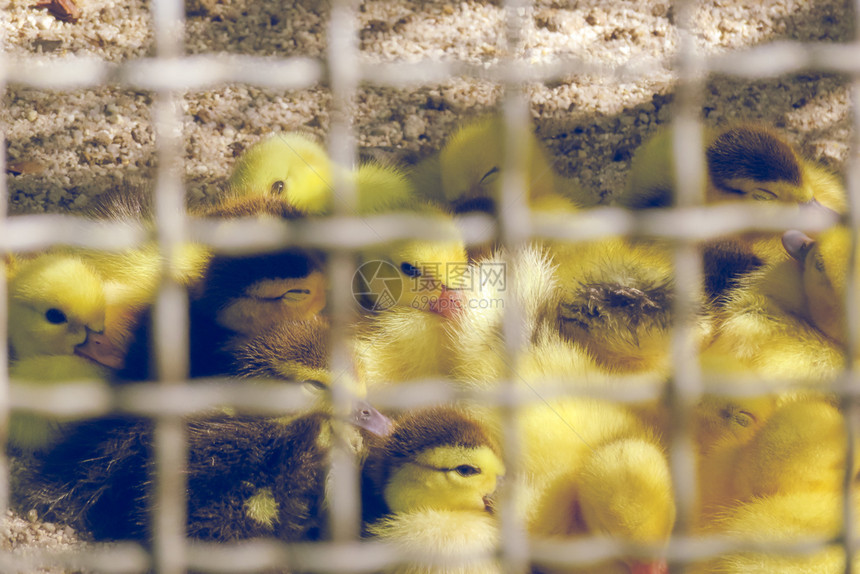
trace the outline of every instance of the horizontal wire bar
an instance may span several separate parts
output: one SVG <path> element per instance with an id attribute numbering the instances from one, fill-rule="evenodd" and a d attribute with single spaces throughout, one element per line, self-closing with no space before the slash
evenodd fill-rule
<path id="1" fill-rule="evenodd" d="M 45 549 L 28 548 L 24 552 L 0 551 L 0 562 L 3 574 L 30 573 L 49 566 L 62 567 L 67 570 L 127 574 L 145 573 L 152 567 L 149 555 L 140 545 L 124 542 L 107 545 L 88 547 L 85 552 L 71 550 L 59 551 L 52 551 Z"/>
<path id="2" fill-rule="evenodd" d="M 211 246 L 218 251 L 236 253 L 275 249 L 296 245 L 332 250 L 356 250 L 399 240 L 468 239 L 467 245 L 483 243 L 493 238 L 497 224 L 489 217 L 481 215 L 460 219 L 454 227 L 445 218 L 410 213 L 305 219 L 287 221 L 270 219 L 204 220 L 189 220 L 189 235 L 192 240 Z M 642 236 L 680 240 L 703 241 L 734 233 L 753 231 L 779 232 L 790 229 L 812 232 L 824 230 L 839 221 L 836 213 L 820 210 L 800 210 L 793 206 L 719 204 L 692 208 L 661 209 L 638 212 L 606 207 L 567 214 L 532 213 L 530 237 L 569 241 L 585 241 L 620 235 Z M 54 244 L 65 244 L 97 249 L 116 250 L 136 246 L 150 235 L 136 224 L 89 220 L 70 215 L 40 214 L 11 217 L 0 234 L 0 249 L 12 251 L 30 251 L 44 249 Z"/>
<path id="3" fill-rule="evenodd" d="M 435 216 L 424 216 L 411 213 L 398 213 L 382 215 L 343 217 L 339 216 L 323 218 L 286 221 L 273 219 L 199 220 L 189 220 L 189 235 L 194 240 L 225 252 L 245 252 L 257 250 L 282 248 L 286 245 L 298 245 L 329 250 L 356 250 L 400 240 L 461 240 L 458 230 L 449 220 Z M 489 218 L 475 218 L 470 240 L 477 242 L 489 240 L 494 226 Z"/>
<path id="4" fill-rule="evenodd" d="M 148 233 L 139 225 L 118 222 L 89 220 L 77 216 L 58 214 L 35 214 L 10 217 L 4 220 L 4 224 L 0 230 L 0 248 L 4 251 L 25 252 L 45 249 L 58 244 L 113 251 L 133 247 L 140 244 L 148 238 Z"/>
<path id="5" fill-rule="evenodd" d="M 156 382 L 131 384 L 114 387 L 104 383 L 89 381 L 58 383 L 50 386 L 29 384 L 13 379 L 10 394 L 11 408 L 64 417 L 77 416 L 93 416 L 115 412 L 153 417 L 194 415 L 207 412 L 219 407 L 228 406 L 244 411 L 265 414 L 282 414 L 286 412 L 302 410 L 319 404 L 310 398 L 301 384 L 283 383 L 266 383 L 225 379 L 216 381 L 179 384 L 167 386 Z"/>
<path id="6" fill-rule="evenodd" d="M 227 83 L 239 83 L 288 90 L 308 89 L 319 83 L 323 76 L 323 66 L 320 61 L 303 57 L 294 57 L 285 59 L 265 58 L 235 55 L 195 55 L 173 60 L 145 59 L 133 60 L 126 65 L 117 79 L 122 83 L 148 90 L 188 90 L 203 89 Z"/>
<path id="7" fill-rule="evenodd" d="M 319 542 L 288 543 L 272 539 L 259 539 L 245 542 L 208 543 L 191 540 L 187 555 L 187 566 L 192 569 L 220 573 L 253 572 L 282 567 L 305 570 L 349 573 L 381 570 L 393 564 L 406 562 L 441 563 L 439 559 L 426 554 L 411 553 L 381 541 Z M 613 559 L 642 558 L 658 555 L 672 562 L 686 563 L 714 558 L 730 553 L 753 552 L 786 555 L 809 555 L 833 546 L 836 542 L 831 538 L 818 536 L 806 537 L 801 541 L 791 542 L 777 541 L 767 542 L 721 536 L 675 536 L 667 544 L 639 545 L 609 538 L 596 536 L 568 540 L 528 538 L 529 559 L 538 564 L 577 566 Z M 0 551 L 0 561 L 4 566 L 4 573 L 26 572 L 36 568 L 54 566 L 130 574 L 145 571 L 149 566 L 148 554 L 133 542 L 90 547 L 86 552 L 53 551 L 29 548 L 27 553 Z M 464 553 L 454 559 L 474 559 L 488 556 Z"/>
<path id="8" fill-rule="evenodd" d="M 63 417 L 85 417 L 117 412 L 154 417 L 163 416 L 183 416 L 203 413 L 219 407 L 231 407 L 243 412 L 266 414 L 282 414 L 319 406 L 324 397 L 311 398 L 299 382 L 260 380 L 200 379 L 167 387 L 154 382 L 114 386 L 94 381 L 72 381 L 45 386 L 12 379 L 10 408 Z M 652 376 L 620 375 L 600 384 L 589 382 L 585 377 L 547 378 L 526 383 L 515 379 L 513 389 L 495 381 L 485 389 L 463 387 L 454 381 L 443 379 L 430 379 L 385 386 L 369 391 L 368 401 L 379 410 L 400 410 L 454 403 L 458 401 L 472 401 L 483 405 L 511 407 L 559 399 L 582 398 L 613 400 L 620 403 L 639 403 L 656 400 L 663 395 L 667 381 Z M 752 378 L 703 375 L 704 391 L 708 394 L 740 398 L 803 390 L 860 398 L 860 373 L 835 378 L 831 381 L 776 381 Z"/>
<path id="9" fill-rule="evenodd" d="M 14 56 L 5 58 L 6 82 L 46 89 L 68 89 L 118 84 L 146 90 L 165 90 L 182 91 L 208 88 L 219 84 L 238 83 L 281 89 L 305 89 L 318 84 L 324 76 L 324 62 L 306 57 L 272 58 L 238 55 L 193 55 L 175 59 L 142 58 L 119 64 L 85 56 Z M 456 61 L 431 61 L 381 63 L 361 62 L 360 75 L 363 82 L 381 86 L 402 87 L 444 82 L 455 76 L 471 77 L 499 83 L 552 82 L 578 75 L 593 75 L 629 81 L 648 77 L 659 71 L 670 70 L 674 66 L 672 58 L 638 58 L 619 65 L 596 63 L 565 56 L 547 64 L 518 61 L 479 65 Z M 835 44 L 777 41 L 730 53 L 694 56 L 696 70 L 742 77 L 767 77 L 812 70 L 860 75 L 860 47 L 857 43 Z"/>
<path id="10" fill-rule="evenodd" d="M 701 241 L 719 238 L 726 235 L 751 231 L 778 232 L 791 229 L 814 232 L 829 228 L 839 221 L 838 215 L 834 212 L 768 204 L 737 204 L 717 204 L 695 207 L 658 209 L 634 212 L 618 208 L 601 208 L 568 214 L 554 214 L 532 213 L 532 237 L 570 241 L 592 240 L 617 235 L 644 236 L 667 239 Z"/>

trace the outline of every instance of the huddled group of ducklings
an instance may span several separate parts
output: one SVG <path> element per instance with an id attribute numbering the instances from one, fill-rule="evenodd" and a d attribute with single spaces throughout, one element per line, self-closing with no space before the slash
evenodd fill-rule
<path id="1" fill-rule="evenodd" d="M 156 243 L 113 253 L 67 248 L 8 258 L 10 373 L 19 383 L 45 385 L 68 379 L 96 379 L 114 385 L 155 379 L 151 308 L 166 270 L 189 292 L 190 378 L 277 379 L 304 387 L 315 399 L 310 407 L 278 417 L 242 414 L 228 408 L 187 417 L 187 533 L 192 538 L 223 541 L 268 536 L 288 541 L 325 540 L 328 534 L 325 490 L 328 455 L 336 429 L 326 393 L 335 380 L 355 395 L 347 441 L 361 464 L 363 535 L 383 540 L 404 551 L 405 563 L 389 567 L 389 572 L 501 573 L 499 522 L 492 503 L 504 471 L 502 415 L 479 399 L 383 416 L 363 398 L 384 386 L 430 378 L 447 379 L 465 392 L 492 391 L 505 381 L 532 397 L 513 414 L 519 446 L 511 487 L 517 515 L 531 537 L 564 540 L 605 535 L 645 548 L 641 553 L 590 564 L 534 563 L 535 572 L 668 572 L 661 550 L 672 534 L 676 510 L 668 458 L 670 411 L 657 399 L 621 402 L 583 396 L 598 388 L 613 388 L 620 397 L 635 385 L 663 385 L 671 374 L 670 343 L 674 313 L 673 250 L 667 241 L 655 238 L 612 238 L 574 244 L 547 240 L 516 247 L 466 247 L 458 237 L 457 218 L 471 212 L 496 213 L 503 163 L 502 120 L 494 117 L 467 124 L 436 155 L 411 168 L 368 162 L 350 170 L 333 164 L 319 144 L 300 133 L 274 134 L 242 155 L 221 198 L 193 215 L 218 219 L 253 217 L 291 221 L 323 218 L 334 210 L 333 179 L 351 177 L 357 191 L 357 216 L 414 212 L 437 220 L 451 235 L 431 240 L 399 240 L 360 249 L 359 263 L 384 262 L 398 274 L 381 279 L 357 275 L 355 290 L 365 297 L 349 336 L 354 368 L 335 373 L 329 363 L 326 253 L 300 246 L 258 254 L 223 254 L 199 244 L 185 245 L 166 265 Z M 823 387 L 837 378 L 846 361 L 845 292 L 848 282 L 850 230 L 837 226 L 813 238 L 798 231 L 746 234 L 703 243 L 704 281 L 695 333 L 702 371 L 742 385 L 754 381 L 797 384 L 772 393 L 705 394 L 690 414 L 699 475 L 693 532 L 779 542 L 835 536 L 840 528 L 846 453 L 843 413 Z M 154 422 L 122 413 L 72 422 L 13 410 L 9 447 L 29 462 L 15 487 L 18 506 L 75 526 L 99 540 L 148 539 L 153 481 Z M 737 125 L 706 133 L 705 202 L 775 201 L 807 210 L 846 212 L 846 197 L 838 178 L 798 154 L 780 135 L 759 125 Z M 612 201 L 633 210 L 672 206 L 675 189 L 670 130 L 648 139 L 634 156 L 629 183 Z M 528 134 L 525 182 L 532 211 L 579 212 L 595 204 L 572 180 L 558 174 L 535 135 Z M 842 572 L 847 558 L 837 546 L 810 555 L 736 553 L 701 559 L 694 572 Z M 146 199 L 117 193 L 102 202 L 92 215 L 150 224 Z M 505 339 L 505 307 L 518 309 L 521 345 L 513 355 Z M 491 281 L 481 270 L 505 269 Z"/>

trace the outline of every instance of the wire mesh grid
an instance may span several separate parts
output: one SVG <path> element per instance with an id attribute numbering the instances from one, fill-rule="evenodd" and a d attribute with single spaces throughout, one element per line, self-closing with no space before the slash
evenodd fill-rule
<path id="1" fill-rule="evenodd" d="M 298 244 L 330 250 L 333 286 L 331 311 L 334 322 L 333 368 L 347 361 L 346 326 L 352 301 L 349 253 L 384 239 L 435 236 L 442 231 L 432 219 L 393 217 L 355 218 L 355 191 L 347 180 L 335 180 L 335 215 L 326 221 L 267 227 L 191 222 L 186 219 L 180 165 L 182 141 L 177 101 L 183 91 L 233 82 L 287 89 L 307 88 L 327 80 L 332 91 L 329 155 L 340 165 L 351 165 L 357 155 L 348 102 L 361 82 L 392 87 L 441 81 L 457 74 L 485 78 L 504 85 L 505 163 L 499 219 L 488 226 L 484 217 L 471 218 L 462 225 L 469 242 L 477 244 L 495 236 L 503 246 L 514 247 L 534 238 L 580 241 L 618 235 L 644 235 L 671 239 L 675 244 L 676 324 L 673 329 L 673 375 L 668 383 L 674 435 L 670 453 L 678 516 L 674 534 L 664 552 L 677 572 L 692 561 L 732 551 L 753 550 L 811 553 L 835 541 L 826 537 L 792 544 L 766 544 L 690 536 L 689 528 L 696 485 L 688 414 L 708 385 L 730 394 L 735 387 L 719 387 L 720 381 L 703 381 L 691 332 L 702 263 L 694 243 L 730 233 L 793 228 L 815 231 L 831 226 L 832 220 L 801 217 L 792 209 L 705 205 L 693 192 L 705 168 L 698 146 L 687 143 L 701 140 L 698 112 L 702 79 L 710 73 L 762 78 L 810 69 L 860 75 L 860 46 L 783 42 L 707 57 L 697 54 L 690 31 L 692 0 L 676 2 L 682 41 L 677 60 L 679 110 L 674 148 L 682 192 L 676 209 L 635 214 L 608 208 L 559 217 L 530 214 L 524 200 L 523 133 L 529 129 L 523 82 L 549 82 L 576 74 L 648 75 L 649 63 L 609 70 L 575 58 L 542 67 L 510 61 L 488 67 L 452 62 L 424 62 L 413 64 L 370 64 L 359 62 L 354 0 L 333 0 L 328 28 L 329 46 L 324 62 L 300 57 L 280 59 L 183 55 L 183 3 L 177 0 L 154 0 L 151 6 L 157 49 L 154 57 L 118 64 L 81 58 L 58 60 L 4 56 L 0 63 L 0 87 L 13 83 L 56 91 L 114 83 L 155 92 L 154 119 L 158 159 L 155 237 L 169 262 L 178 244 L 193 238 L 221 249 L 252 249 Z M 299 570 L 349 572 L 377 570 L 408 558 L 383 544 L 359 540 L 359 494 L 351 454 L 341 444 L 332 459 L 332 534 L 330 542 L 294 544 L 260 541 L 241 545 L 192 543 L 184 538 L 185 438 L 183 416 L 224 404 L 281 413 L 284 405 L 303 405 L 299 392 L 280 386 L 187 386 L 187 302 L 183 289 L 167 280 L 155 304 L 160 382 L 109 390 L 76 383 L 40 389 L 9 383 L 7 349 L 0 346 L 0 428 L 6 428 L 11 408 L 87 416 L 118 410 L 157 419 L 157 504 L 152 555 L 132 544 L 96 549 L 72 555 L 45 552 L 32 555 L 0 554 L 0 562 L 8 572 L 48 564 L 97 571 L 178 573 L 187 570 L 242 572 L 281 567 Z M 119 224 L 87 223 L 70 216 L 7 217 L 7 183 L 0 179 L 0 213 L 3 251 L 35 251 L 58 243 L 117 250 L 145 240 L 140 230 Z M 503 512 L 498 553 L 509 572 L 525 572 L 533 559 L 576 566 L 643 550 L 600 538 L 564 542 L 528 541 L 514 512 Z M 473 396 L 442 381 L 403 385 L 374 398 L 379 407 L 408 408 Z M 848 469 L 853 469 L 856 383 L 851 352 L 846 351 L 846 374 L 832 386 L 841 396 L 846 419 Z M 539 398 L 516 390 L 511 372 L 497 391 L 480 394 L 480 400 L 503 407 L 510 423 L 517 407 Z M 853 476 L 846 470 L 843 530 L 836 540 L 852 557 L 857 545 L 851 501 Z M 851 207 L 860 197 L 857 155 L 860 118 L 855 112 L 847 184 Z M 506 0 L 506 43 L 516 45 L 527 0 Z M 520 347 L 517 310 L 511 304 L 505 314 L 506 349 L 512 357 Z M 629 402 L 662 394 L 662 388 L 638 389 L 619 395 L 610 389 L 596 389 L 589 394 Z M 857 339 L 857 289 L 848 288 L 848 350 Z M 0 450 L 0 509 L 9 506 L 9 459 Z M 0 337 L 7 333 L 5 282 L 0 282 Z M 504 436 L 509 466 L 516 469 L 516 435 Z M 852 208 L 847 217 L 855 243 L 860 215 Z M 851 93 L 852 110 L 860 103 L 860 80 L 854 80 Z M 775 387 L 752 382 L 743 391 L 773 391 Z M 334 406 L 344 407 L 347 397 L 334 386 Z M 513 507 L 515 493 L 509 492 L 501 507 Z M 853 571 L 850 559 L 844 571 Z"/>

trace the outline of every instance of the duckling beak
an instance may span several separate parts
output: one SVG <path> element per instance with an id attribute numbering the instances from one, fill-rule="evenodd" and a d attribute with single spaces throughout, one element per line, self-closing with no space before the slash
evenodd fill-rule
<path id="1" fill-rule="evenodd" d="M 495 514 L 496 510 L 496 502 L 493 498 L 493 494 L 489 494 L 483 497 L 484 503 L 484 509 L 491 514 Z"/>
<path id="2" fill-rule="evenodd" d="M 840 214 L 832 209 L 822 204 L 814 199 L 800 204 L 801 213 L 821 214 L 825 214 L 832 219 L 833 224 L 834 223 L 838 222 L 840 218 Z"/>
<path id="3" fill-rule="evenodd" d="M 76 355 L 92 360 L 109 368 L 114 369 L 119 369 L 123 367 L 124 363 L 124 353 L 107 338 L 103 332 L 99 332 L 93 331 L 87 327 L 86 329 L 87 335 L 86 339 L 74 349 Z"/>
<path id="4" fill-rule="evenodd" d="M 498 476 L 496 480 L 496 487 L 493 492 L 483 496 L 482 500 L 484 504 L 485 511 L 491 514 L 495 514 L 495 498 L 498 491 L 504 479 L 504 476 Z"/>
<path id="5" fill-rule="evenodd" d="M 669 572 L 667 562 L 663 559 L 650 562 L 644 562 L 634 561 L 629 563 L 628 565 L 630 569 L 630 574 L 668 574 Z"/>
<path id="6" fill-rule="evenodd" d="M 445 318 L 449 319 L 455 316 L 462 311 L 464 298 L 461 292 L 452 290 L 447 287 L 443 284 L 441 292 L 437 298 L 430 302 L 429 310 L 440 315 Z"/>
<path id="7" fill-rule="evenodd" d="M 388 436 L 392 431 L 394 426 L 392 421 L 373 407 L 365 400 L 358 400 L 355 404 L 350 420 L 352 424 L 376 435 L 382 437 Z"/>
<path id="8" fill-rule="evenodd" d="M 797 230 L 789 230 L 782 235 L 782 244 L 787 253 L 796 260 L 802 263 L 805 259 L 807 253 L 815 243 L 813 239 L 802 232 Z"/>

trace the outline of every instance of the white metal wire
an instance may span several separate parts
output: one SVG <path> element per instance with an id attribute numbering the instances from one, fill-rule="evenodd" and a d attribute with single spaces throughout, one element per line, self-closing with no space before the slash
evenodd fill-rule
<path id="1" fill-rule="evenodd" d="M 528 128 L 527 105 L 521 89 L 523 82 L 548 82 L 582 73 L 627 78 L 645 77 L 664 62 L 644 59 L 633 66 L 610 68 L 571 58 L 545 66 L 509 61 L 484 67 L 455 62 L 424 62 L 416 64 L 371 64 L 358 62 L 356 1 L 332 1 L 327 63 L 305 58 L 265 58 L 241 56 L 184 56 L 183 4 L 178 0 L 156 0 L 152 4 L 157 56 L 117 64 L 79 57 L 58 58 L 0 56 L 0 88 L 11 82 L 36 88 L 62 90 L 113 83 L 155 92 L 155 132 L 158 149 L 157 238 L 169 261 L 174 247 L 192 238 L 227 251 L 247 251 L 300 243 L 333 252 L 331 273 L 334 332 L 333 369 L 348 369 L 345 339 L 351 304 L 351 253 L 369 245 L 404 237 L 431 238 L 448 231 L 427 217 L 355 216 L 355 191 L 345 179 L 334 180 L 336 216 L 325 221 L 265 225 L 236 222 L 185 222 L 184 193 L 177 162 L 182 155 L 181 123 L 176 104 L 182 92 L 235 82 L 278 89 L 308 89 L 327 79 L 333 95 L 329 153 L 339 165 L 353 165 L 356 152 L 349 105 L 360 81 L 382 86 L 414 86 L 466 75 L 498 82 L 505 87 L 506 157 L 500 215 L 494 227 L 478 216 L 463 225 L 469 243 L 482 243 L 495 236 L 506 246 L 517 246 L 530 237 L 581 241 L 615 235 L 642 235 L 672 239 L 677 247 L 675 282 L 679 298 L 673 357 L 674 372 L 670 394 L 677 436 L 670 453 L 680 521 L 664 553 L 674 565 L 740 550 L 813 552 L 834 541 L 823 539 L 794 544 L 757 545 L 736 540 L 692 538 L 688 531 L 695 486 L 687 414 L 704 389 L 718 388 L 720 382 L 701 377 L 690 335 L 701 260 L 692 248 L 695 242 L 752 229 L 775 231 L 790 228 L 818 231 L 835 223 L 823 215 L 798 214 L 795 209 L 766 206 L 700 206 L 701 199 L 681 195 L 677 209 L 637 214 L 608 208 L 562 218 L 527 214 L 521 134 Z M 0 552 L 0 563 L 12 571 L 47 564 L 104 571 L 178 573 L 189 567 L 212 572 L 244 572 L 278 567 L 345 572 L 374 570 L 409 558 L 382 544 L 358 541 L 358 493 L 354 461 L 345 447 L 336 448 L 332 463 L 332 542 L 291 545 L 270 541 L 241 544 L 187 544 L 184 537 L 184 461 L 186 456 L 181 417 L 224 403 L 257 412 L 283 412 L 283 404 L 305 405 L 295 389 L 262 384 L 187 385 L 187 341 L 169 335 L 187 332 L 184 296 L 175 285 L 166 285 L 158 300 L 157 355 L 164 359 L 158 384 L 131 385 L 114 391 L 99 385 L 61 384 L 46 390 L 17 384 L 9 392 L 6 348 L 0 345 L 0 428 L 5 429 L 10 408 L 26 408 L 48 413 L 88 416 L 115 410 L 159 419 L 158 456 L 159 499 L 154 556 L 133 545 L 93 549 L 74 556 L 44 552 L 27 557 Z M 757 79 L 812 69 L 860 76 L 860 43 L 842 45 L 778 42 L 709 57 L 696 53 L 690 34 L 692 0 L 676 2 L 682 38 L 676 70 L 679 77 L 676 151 L 680 189 L 694 190 L 704 167 L 695 145 L 683 144 L 699 139 L 697 86 L 709 72 Z M 142 242 L 146 235 L 138 229 L 62 216 L 5 217 L 8 193 L 4 178 L 0 184 L 0 248 L 23 253 L 58 243 L 117 250 Z M 530 560 L 576 564 L 637 553 L 636 547 L 599 539 L 524 544 L 522 525 L 503 512 L 501 554 L 510 572 L 523 572 Z M 376 406 L 405 408 L 479 396 L 483 403 L 507 407 L 509 420 L 518 405 L 568 392 L 550 381 L 536 393 L 519 391 L 512 381 L 485 393 L 467 393 L 443 381 L 427 381 L 387 390 L 372 396 Z M 860 84 L 853 87 L 854 137 L 847 171 L 853 231 L 860 227 L 858 161 Z M 860 392 L 860 377 L 851 369 L 833 386 L 845 400 L 848 431 L 859 428 L 852 402 Z M 577 394 L 635 402 L 661 393 L 657 388 L 625 389 L 623 398 L 611 389 L 584 389 Z M 525 0 L 506 1 L 508 52 L 519 40 Z M 849 501 L 853 481 L 845 477 L 845 529 L 840 541 L 849 557 L 857 546 Z M 504 329 L 509 357 L 517 354 L 518 313 L 507 307 Z M 856 289 L 849 289 L 849 351 L 858 337 Z M 8 507 L 8 459 L 0 453 L 0 512 Z M 724 386 L 727 395 L 775 390 L 762 383 Z M 6 337 L 5 281 L 0 281 L 0 340 Z M 346 392 L 336 384 L 333 395 L 336 411 L 346 412 Z M 848 468 L 853 468 L 853 432 L 849 432 Z"/>

